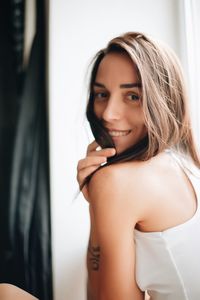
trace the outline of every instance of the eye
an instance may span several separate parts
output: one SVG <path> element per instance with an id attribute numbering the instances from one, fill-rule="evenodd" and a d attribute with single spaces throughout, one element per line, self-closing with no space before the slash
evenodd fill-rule
<path id="1" fill-rule="evenodd" d="M 108 96 L 109 95 L 105 92 L 94 92 L 94 97 L 96 100 L 100 99 L 98 100 L 103 100 L 107 98 Z"/>
<path id="2" fill-rule="evenodd" d="M 134 93 L 131 93 L 127 95 L 127 98 L 132 101 L 139 101 L 140 100 L 140 96 Z"/>

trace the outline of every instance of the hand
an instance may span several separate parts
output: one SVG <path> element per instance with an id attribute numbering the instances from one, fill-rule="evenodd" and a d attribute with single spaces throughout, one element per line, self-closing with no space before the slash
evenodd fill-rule
<path id="1" fill-rule="evenodd" d="M 77 167 L 77 180 L 79 184 L 80 188 L 81 187 L 87 177 L 88 176 L 100 167 L 100 165 L 106 162 L 108 157 L 115 155 L 116 151 L 114 148 L 105 148 L 100 150 L 96 150 L 99 146 L 96 141 L 93 141 L 88 147 L 86 157 L 83 159 L 79 160 Z M 86 200 L 89 202 L 88 188 L 87 184 L 85 184 L 81 191 L 82 191 L 83 194 Z"/>

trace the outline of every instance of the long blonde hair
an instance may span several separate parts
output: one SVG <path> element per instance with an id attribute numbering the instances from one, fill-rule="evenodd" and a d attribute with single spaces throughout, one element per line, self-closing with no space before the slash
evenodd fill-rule
<path id="1" fill-rule="evenodd" d="M 200 167 L 200 159 L 194 139 L 188 103 L 188 97 L 185 86 L 182 69 L 178 59 L 174 52 L 167 46 L 155 41 L 142 33 L 136 32 L 129 32 L 114 38 L 108 44 L 106 48 L 99 51 L 96 55 L 91 75 L 90 88 L 90 95 L 87 108 L 87 117 L 93 132 L 100 141 L 104 140 L 108 140 L 107 144 L 113 146 L 111 139 L 98 121 L 95 116 L 93 110 L 93 86 L 99 65 L 104 56 L 108 53 L 115 51 L 125 53 L 130 57 L 137 68 L 142 87 L 142 103 L 148 135 L 148 139 L 141 144 L 139 148 L 134 146 L 132 152 L 130 151 L 123 153 L 117 157 L 112 158 L 110 162 L 138 159 L 146 160 L 168 148 L 173 148 L 177 151 L 191 158 L 197 167 Z"/>

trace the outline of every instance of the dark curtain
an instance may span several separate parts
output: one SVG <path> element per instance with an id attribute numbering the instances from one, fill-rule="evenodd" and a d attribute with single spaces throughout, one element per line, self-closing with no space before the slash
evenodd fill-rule
<path id="1" fill-rule="evenodd" d="M 45 68 L 46 69 L 45 52 L 45 6 L 44 1 L 38 0 L 36 14 L 36 33 L 32 47 L 28 66 L 23 70 L 24 27 L 25 29 L 24 16 L 25 0 L 1 0 L 0 9 L 0 125 L 0 282 L 15 284 L 19 287 L 31 293 L 42 300 L 52 300 L 52 280 L 51 247 L 50 206 L 48 138 Z"/>

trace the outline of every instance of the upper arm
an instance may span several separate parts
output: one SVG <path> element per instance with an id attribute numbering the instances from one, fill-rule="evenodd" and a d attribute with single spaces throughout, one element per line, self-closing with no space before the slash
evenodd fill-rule
<path id="1" fill-rule="evenodd" d="M 92 178 L 89 185 L 89 191 L 90 203 L 94 216 L 94 224 L 96 232 L 96 236 L 100 247 L 99 287 L 98 295 L 100 300 L 102 299 L 113 300 L 131 299 L 139 300 L 144 299 L 144 295 L 139 289 L 136 283 L 135 276 L 135 255 L 134 232 L 134 227 L 140 216 L 140 211 L 137 205 L 137 195 L 134 194 L 135 200 L 131 201 L 126 180 L 119 172 L 110 168 L 105 168 L 98 171 Z"/>

